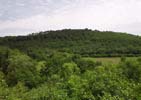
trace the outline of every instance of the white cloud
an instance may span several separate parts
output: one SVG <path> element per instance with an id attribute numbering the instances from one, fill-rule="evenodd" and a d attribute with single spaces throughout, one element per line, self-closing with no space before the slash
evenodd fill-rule
<path id="1" fill-rule="evenodd" d="M 0 35 L 2 32 L 6 33 L 10 33 L 10 29 L 12 33 L 17 33 L 34 32 L 53 29 L 73 28 L 87 28 L 103 30 L 108 30 L 126 32 L 137 34 L 141 33 L 141 23 L 141 15 L 139 12 L 141 9 L 141 1 L 137 0 L 88 0 L 65 0 L 61 0 L 63 3 L 65 5 L 57 9 L 53 9 L 53 13 L 49 14 L 45 12 L 41 12 L 41 13 L 27 18 L 19 19 L 13 21 L 7 20 L 9 21 L 0 21 Z M 52 2 L 50 1 L 50 3 L 54 3 Z M 17 29 L 18 31 L 15 30 Z"/>

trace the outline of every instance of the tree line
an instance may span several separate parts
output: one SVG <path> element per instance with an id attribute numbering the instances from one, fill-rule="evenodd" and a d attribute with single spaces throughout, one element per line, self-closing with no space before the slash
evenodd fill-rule
<path id="1" fill-rule="evenodd" d="M 141 37 L 139 36 L 129 34 L 125 33 L 120 33 L 107 31 L 103 31 L 84 29 L 78 29 L 74 30 L 70 29 L 64 29 L 66 30 L 49 31 L 37 33 L 34 33 L 27 36 L 6 37 L 0 39 L 0 45 L 7 46 L 11 48 L 16 48 L 26 53 L 28 53 L 34 49 L 38 49 L 39 48 L 45 51 L 45 49 L 49 49 L 54 50 L 61 52 L 73 53 L 82 55 L 82 56 L 101 57 L 105 57 L 128 56 L 140 56 L 141 54 L 141 46 L 140 48 L 141 42 Z"/>

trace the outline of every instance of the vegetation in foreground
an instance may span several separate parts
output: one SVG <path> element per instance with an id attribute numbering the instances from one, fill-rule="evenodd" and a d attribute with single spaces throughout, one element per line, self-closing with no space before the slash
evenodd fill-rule
<path id="1" fill-rule="evenodd" d="M 99 61 L 94 61 L 87 59 L 85 59 L 79 55 L 65 53 L 55 52 L 50 55 L 45 55 L 46 59 L 44 60 L 37 60 L 33 59 L 27 55 L 17 50 L 13 50 L 6 48 L 1 48 L 0 51 L 0 99 L 3 100 L 140 100 L 141 98 L 141 58 L 135 59 L 131 59 L 121 58 L 121 61 L 117 64 L 103 64 Z"/>
<path id="2" fill-rule="evenodd" d="M 89 30 L 81 31 L 82 32 L 88 31 L 87 36 L 82 33 L 84 36 L 81 37 L 81 34 L 69 33 L 66 36 L 65 32 L 69 30 L 64 30 L 59 32 L 59 36 L 56 32 L 51 34 L 40 34 L 22 37 L 6 37 L 0 39 L 1 46 L 0 47 L 0 100 L 141 100 L 141 57 L 133 57 L 129 58 L 123 56 L 138 56 L 141 54 L 140 50 L 140 37 L 124 34 L 115 35 L 112 33 L 102 33 L 97 31 L 93 32 Z M 95 55 L 97 57 L 121 56 L 123 57 L 111 58 L 90 58 Z M 111 34 L 106 37 L 102 37 L 102 34 Z M 124 43 L 119 43 L 118 41 L 124 41 Z M 86 47 L 88 51 L 82 50 Z M 119 47 L 119 52 L 115 50 Z M 103 51 L 98 50 L 95 48 L 99 48 Z M 94 38 L 93 34 L 97 34 Z M 127 44 L 127 47 L 123 44 Z M 64 35 L 59 38 L 62 34 Z M 87 44 L 82 44 L 85 42 Z M 80 39 L 84 38 L 84 40 Z M 104 42 L 109 41 L 111 42 Z M 78 37 L 75 36 L 78 35 Z M 69 44 L 72 43 L 72 45 Z"/>

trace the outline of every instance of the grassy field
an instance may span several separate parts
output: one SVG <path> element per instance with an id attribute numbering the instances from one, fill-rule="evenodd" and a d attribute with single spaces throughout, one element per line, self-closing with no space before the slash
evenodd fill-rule
<path id="1" fill-rule="evenodd" d="M 119 57 L 108 57 L 98 58 L 86 57 L 83 59 L 95 61 L 99 61 L 103 63 L 104 64 L 110 64 L 108 63 L 114 64 L 118 64 L 121 60 L 121 58 Z M 127 61 L 128 60 L 132 59 L 130 60 L 134 59 L 137 59 L 139 57 L 126 57 Z"/>

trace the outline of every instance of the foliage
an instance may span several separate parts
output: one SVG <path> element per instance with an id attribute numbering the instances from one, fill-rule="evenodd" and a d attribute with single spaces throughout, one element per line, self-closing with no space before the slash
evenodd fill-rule
<path id="1" fill-rule="evenodd" d="M 53 31 L 41 32 L 37 34 L 32 34 L 28 36 L 8 37 L 0 38 L 0 100 L 141 100 L 141 58 L 128 58 L 125 56 L 140 56 L 141 52 L 141 37 L 127 34 L 120 33 L 116 34 L 112 32 L 106 32 L 94 31 L 86 29 L 84 30 L 69 30 Z M 120 58 L 93 58 L 93 56 L 97 57 L 122 56 L 120 61 Z M 109 59 L 115 60 L 111 64 Z"/>
<path id="2" fill-rule="evenodd" d="M 114 56 L 112 57 L 121 56 L 140 56 L 141 54 L 141 46 L 140 48 L 141 42 L 141 37 L 124 33 L 111 32 L 107 31 L 103 31 L 103 32 L 95 30 L 95 31 L 87 29 L 76 29 L 72 30 L 70 29 L 66 29 L 64 30 L 50 31 L 42 32 L 34 34 L 31 34 L 27 36 L 9 37 L 0 38 L 0 45 L 7 46 L 11 48 L 17 48 L 23 51 L 32 57 L 38 59 L 43 59 L 47 58 L 43 55 L 49 53 L 49 51 L 53 50 L 55 51 L 72 53 L 79 54 L 84 56 L 99 57 L 109 57 Z"/>

